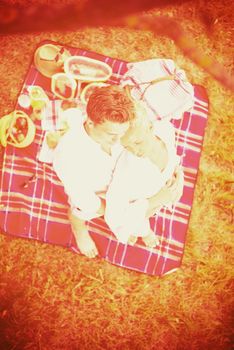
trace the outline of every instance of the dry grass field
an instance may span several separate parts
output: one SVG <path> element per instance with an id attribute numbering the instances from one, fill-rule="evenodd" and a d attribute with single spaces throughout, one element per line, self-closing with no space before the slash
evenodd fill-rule
<path id="1" fill-rule="evenodd" d="M 0 117 L 12 111 L 36 46 L 41 40 L 50 39 L 73 46 L 94 51 L 128 61 L 137 61 L 150 58 L 171 58 L 186 72 L 191 82 L 202 85 L 207 89 L 210 102 L 210 110 L 201 159 L 192 212 L 187 237 L 184 259 L 181 269 L 165 277 L 153 277 L 122 269 L 101 260 L 89 260 L 83 256 L 72 253 L 64 248 L 27 240 L 0 235 L 0 349 L 6 350 L 232 350 L 233 320 L 233 183 L 233 94 L 184 56 L 172 40 L 160 36 L 156 37 L 150 32 L 118 27 L 88 27 L 70 32 L 51 32 L 16 34 L 0 36 Z M 174 17 L 194 39 L 198 47 L 221 63 L 232 75 L 233 71 L 233 53 L 232 49 L 233 27 L 232 1 L 200 0 L 150 11 L 153 17 L 162 14 Z M 209 32 L 203 20 L 205 13 L 211 24 Z"/>

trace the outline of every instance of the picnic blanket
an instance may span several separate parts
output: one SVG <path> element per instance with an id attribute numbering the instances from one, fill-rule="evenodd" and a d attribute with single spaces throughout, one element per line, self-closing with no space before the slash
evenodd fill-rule
<path id="1" fill-rule="evenodd" d="M 94 219 L 87 223 L 89 231 L 97 246 L 100 257 L 115 265 L 152 275 L 164 275 L 180 267 L 185 247 L 185 242 L 192 205 L 195 186 L 208 111 L 208 101 L 206 92 L 203 87 L 194 85 L 194 106 L 189 112 L 185 112 L 182 119 L 171 119 L 176 129 L 177 154 L 181 156 L 185 179 L 184 192 L 182 198 L 172 210 L 164 209 L 157 215 L 149 220 L 152 228 L 157 233 L 160 243 L 156 248 L 148 248 L 139 243 L 134 246 L 118 242 L 102 218 Z M 68 207 L 68 199 L 58 178 L 50 165 L 39 161 L 38 156 L 46 131 L 42 129 L 40 121 L 36 121 L 36 134 L 34 142 L 26 148 L 20 149 L 9 145 L 5 149 L 2 168 L 0 172 L 0 229 L 9 235 L 37 240 L 47 243 L 59 245 L 66 247 L 74 252 L 79 253 L 67 216 Z M 67 47 L 72 55 L 82 55 L 104 61 L 112 67 L 113 73 L 109 80 L 110 84 L 119 84 L 121 77 L 127 72 L 127 62 L 77 48 Z M 39 85 L 45 90 L 51 100 L 56 100 L 50 89 L 50 79 L 43 76 L 39 73 L 32 62 L 21 91 L 23 93 L 26 87 L 32 85 Z M 56 126 L 56 113 L 50 122 Z M 15 109 L 22 109 L 17 103 Z M 41 45 L 50 41 L 44 41 Z"/>

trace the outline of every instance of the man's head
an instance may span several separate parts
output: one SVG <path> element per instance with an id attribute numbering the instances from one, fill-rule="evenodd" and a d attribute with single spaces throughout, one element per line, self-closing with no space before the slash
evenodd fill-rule
<path id="1" fill-rule="evenodd" d="M 136 118 L 130 122 L 130 125 L 127 131 L 123 136 L 121 140 L 122 145 L 128 150 L 137 156 L 142 157 L 146 156 L 150 152 L 152 145 L 152 141 L 154 137 L 153 132 L 153 127 L 152 123 L 147 116 L 145 110 L 139 103 L 136 107 Z"/>
<path id="2" fill-rule="evenodd" d="M 110 146 L 118 142 L 125 133 L 129 126 L 129 122 L 135 118 L 135 107 L 133 102 L 124 89 L 118 86 L 106 86 L 95 89 L 94 92 L 90 95 L 87 107 L 87 124 L 90 136 L 98 143 L 105 146 Z"/>

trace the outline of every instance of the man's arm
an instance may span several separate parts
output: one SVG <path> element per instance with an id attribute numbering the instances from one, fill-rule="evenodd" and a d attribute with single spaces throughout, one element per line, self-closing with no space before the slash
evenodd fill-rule
<path id="1" fill-rule="evenodd" d="M 181 167 L 177 167 L 175 171 L 171 180 L 156 194 L 148 199 L 148 208 L 146 213 L 146 217 L 150 217 L 155 214 L 156 211 L 161 207 L 170 203 L 174 203 L 178 201 L 181 197 L 183 193 L 183 189 L 184 181 L 183 172 Z"/>

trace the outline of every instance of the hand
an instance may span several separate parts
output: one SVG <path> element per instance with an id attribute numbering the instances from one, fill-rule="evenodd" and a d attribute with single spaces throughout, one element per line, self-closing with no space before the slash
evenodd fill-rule
<path id="1" fill-rule="evenodd" d="M 182 167 L 178 166 L 177 166 L 173 175 L 171 179 L 167 181 L 166 186 L 170 192 L 169 196 L 171 197 L 171 200 L 168 201 L 174 203 L 176 202 L 180 199 L 183 193 L 184 179 L 184 177 Z"/>
<path id="2" fill-rule="evenodd" d="M 64 123 L 63 128 L 62 130 L 53 131 L 48 133 L 46 137 L 46 141 L 49 147 L 49 148 L 54 149 L 57 145 L 60 139 L 67 131 L 69 129 L 67 123 Z"/>
<path id="3" fill-rule="evenodd" d="M 174 203 L 178 201 L 182 195 L 183 191 L 184 180 L 182 168 L 181 167 L 177 167 L 172 177 L 162 189 L 156 194 L 150 198 L 148 200 L 149 205 L 147 210 L 146 215 L 147 218 L 155 214 L 155 212 L 163 206 L 166 205 Z"/>
<path id="4" fill-rule="evenodd" d="M 61 137 L 61 135 L 59 131 L 53 131 L 55 132 L 51 132 L 47 134 L 46 139 L 47 145 L 50 147 L 48 148 L 54 149 L 57 145 L 59 141 L 59 140 Z"/>

